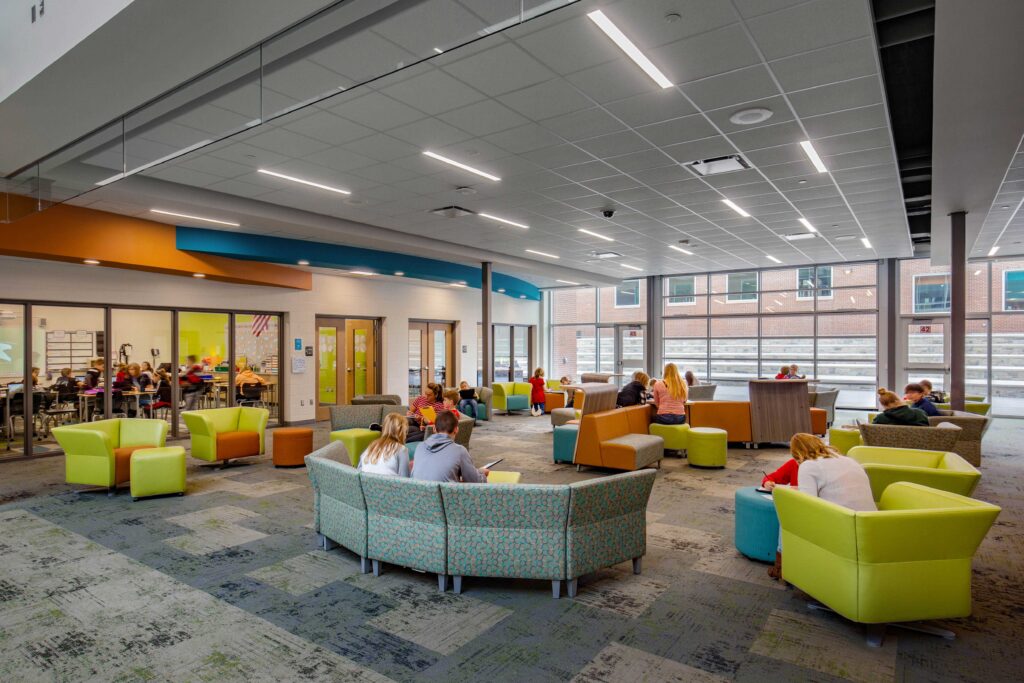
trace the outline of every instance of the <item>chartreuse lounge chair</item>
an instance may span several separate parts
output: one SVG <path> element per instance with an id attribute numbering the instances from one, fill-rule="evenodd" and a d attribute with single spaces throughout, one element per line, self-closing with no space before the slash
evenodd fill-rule
<path id="1" fill-rule="evenodd" d="M 229 460 L 258 455 L 265 453 L 265 431 L 269 417 L 269 411 L 263 408 L 245 407 L 230 407 L 182 412 L 182 417 L 190 433 L 192 457 L 211 462 L 223 461 L 225 466 Z"/>
<path id="2" fill-rule="evenodd" d="M 953 639 L 953 632 L 910 622 L 965 617 L 971 614 L 971 561 L 975 552 L 1001 510 L 997 506 L 917 484 L 901 482 L 889 485 L 881 496 L 877 511 L 857 512 L 788 487 L 776 487 L 773 497 L 780 520 L 784 579 L 823 604 L 810 604 L 811 608 L 831 610 L 850 620 L 868 625 L 868 645 L 881 646 L 886 623 Z"/>
<path id="3" fill-rule="evenodd" d="M 130 478 L 130 461 L 132 453 L 139 449 L 164 447 L 169 424 L 163 420 L 118 418 L 57 427 L 52 432 L 66 455 L 66 483 L 107 487 L 111 496 L 118 485 L 128 482 Z"/>
<path id="4" fill-rule="evenodd" d="M 981 473 L 956 453 L 902 448 L 856 446 L 848 450 L 847 455 L 861 464 L 868 476 L 876 503 L 890 484 L 898 482 L 911 482 L 965 496 L 972 496 L 981 478 Z"/>
<path id="5" fill-rule="evenodd" d="M 528 383 L 522 382 L 502 382 L 493 384 L 491 388 L 493 392 L 493 410 L 502 410 L 509 414 L 515 410 L 526 410 L 530 408 L 530 399 L 532 386 Z"/>

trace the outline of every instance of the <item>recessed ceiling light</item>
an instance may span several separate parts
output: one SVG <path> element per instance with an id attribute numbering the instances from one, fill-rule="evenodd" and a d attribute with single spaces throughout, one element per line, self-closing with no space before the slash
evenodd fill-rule
<path id="1" fill-rule="evenodd" d="M 201 279 L 206 277 L 207 276 L 203 273 L 193 273 L 193 277 L 195 278 L 199 278 Z"/>
<path id="2" fill-rule="evenodd" d="M 405 275 L 406 274 L 402 271 L 396 271 L 395 270 L 394 275 L 400 277 Z"/>
<path id="3" fill-rule="evenodd" d="M 485 213 L 478 213 L 477 215 L 483 218 L 495 221 L 516 227 L 524 229 L 529 229 L 529 226 L 521 223 L 516 222 L 503 218 L 489 214 Z"/>
<path id="4" fill-rule="evenodd" d="M 753 125 L 768 120 L 773 114 L 772 110 L 762 107 L 753 107 L 734 112 L 730 117 L 730 122 L 739 125 Z"/>
<path id="5" fill-rule="evenodd" d="M 730 200 L 728 199 L 722 199 L 721 201 L 739 214 L 744 217 L 750 217 L 750 214 Z"/>
<path id="6" fill-rule="evenodd" d="M 637 271 L 641 271 L 644 269 L 629 264 L 623 263 L 619 264 L 625 268 Z"/>
<path id="7" fill-rule="evenodd" d="M 298 265 L 302 266 L 306 266 L 310 265 L 310 261 L 303 259 L 297 262 Z"/>
<path id="8" fill-rule="evenodd" d="M 867 237 L 863 237 L 862 236 L 861 241 L 864 247 L 869 249 L 873 248 L 868 238 Z"/>
<path id="9" fill-rule="evenodd" d="M 1009 206 L 1007 205 L 1003 205 L 999 207 L 1004 210 L 1009 208 Z"/>
<path id="10" fill-rule="evenodd" d="M 545 252 L 531 249 L 525 249 L 526 252 L 545 257 L 555 259 L 561 258 L 559 256 Z"/>
<path id="11" fill-rule="evenodd" d="M 818 172 L 823 173 L 827 172 L 827 169 L 817 152 L 810 141 L 805 140 L 800 142 L 800 145 L 807 155 Z"/>
<path id="12" fill-rule="evenodd" d="M 101 261 L 94 259 L 89 258 L 91 259 L 85 259 L 84 258 L 83 263 L 87 265 L 99 265 Z"/>
<path id="13" fill-rule="evenodd" d="M 179 213 L 158 209 L 150 209 L 152 213 L 177 217 L 230 226 L 233 227 L 240 227 L 239 223 L 232 222 L 186 214 Z"/>
<path id="14" fill-rule="evenodd" d="M 475 174 L 496 182 L 501 180 L 499 177 L 454 160 L 434 152 L 425 150 L 423 154 L 429 157 Z"/>
<path id="15" fill-rule="evenodd" d="M 568 285 L 578 286 L 581 283 L 571 281 L 558 279 L 556 282 Z"/>
<path id="16" fill-rule="evenodd" d="M 780 264 L 781 262 L 780 260 L 775 257 L 771 255 L 766 255 L 766 258 L 775 263 Z"/>
<path id="17" fill-rule="evenodd" d="M 676 245 L 669 245 L 669 248 L 687 255 L 693 257 L 694 253 L 688 250 L 683 248 Z"/>
<path id="18" fill-rule="evenodd" d="M 375 273 L 369 271 L 359 270 L 353 270 L 348 272 L 350 273 L 348 274 L 366 276 L 371 276 L 375 274 Z"/>
<path id="19" fill-rule="evenodd" d="M 990 257 L 995 256 L 998 251 L 999 251 L 1000 247 L 998 246 L 994 246 L 989 250 L 988 255 Z"/>
<path id="20" fill-rule="evenodd" d="M 792 234 L 784 235 L 784 239 L 791 241 L 796 241 L 808 239 L 812 239 L 816 236 L 812 233 L 796 233 Z"/>
<path id="21" fill-rule="evenodd" d="M 589 235 L 596 238 L 611 242 L 615 241 L 614 239 L 591 231 L 583 228 L 578 228 L 579 232 Z"/>
<path id="22" fill-rule="evenodd" d="M 264 169 L 257 169 L 257 172 L 263 174 L 291 181 L 297 183 L 341 194 L 348 195 L 352 193 L 350 191 L 335 187 L 307 180 L 295 177 Z"/>
<path id="23" fill-rule="evenodd" d="M 522 294 L 518 297 L 521 299 L 526 299 L 526 295 L 524 294 Z"/>
<path id="24" fill-rule="evenodd" d="M 506 289 L 502 288 L 500 288 L 496 291 L 499 293 L 505 293 L 506 291 Z"/>
<path id="25" fill-rule="evenodd" d="M 805 218 L 801 217 L 797 219 L 806 229 L 812 233 L 817 232 L 817 229 Z"/>
<path id="26" fill-rule="evenodd" d="M 636 46 L 601 10 L 596 10 L 587 15 L 608 37 L 654 81 L 663 88 L 672 87 L 672 83 Z"/>

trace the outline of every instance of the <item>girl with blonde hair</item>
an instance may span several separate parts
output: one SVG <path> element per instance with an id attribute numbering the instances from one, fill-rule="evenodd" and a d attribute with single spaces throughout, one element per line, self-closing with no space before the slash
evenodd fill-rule
<path id="1" fill-rule="evenodd" d="M 919 409 L 906 405 L 899 396 L 883 387 L 878 390 L 879 402 L 884 411 L 874 417 L 873 424 L 912 426 L 930 426 L 926 413 Z"/>
<path id="2" fill-rule="evenodd" d="M 406 418 L 396 413 L 389 413 L 384 417 L 381 427 L 381 436 L 370 444 L 360 457 L 358 469 L 364 472 L 391 476 L 410 477 L 409 453 L 405 444 L 407 435 L 408 425 Z"/>
<path id="3" fill-rule="evenodd" d="M 657 408 L 657 413 L 654 418 L 654 422 L 661 424 L 672 425 L 684 424 L 686 420 L 685 407 L 688 391 L 686 383 L 682 380 L 677 367 L 674 363 L 669 363 L 664 367 L 663 378 L 655 382 L 653 392 L 654 402 Z"/>

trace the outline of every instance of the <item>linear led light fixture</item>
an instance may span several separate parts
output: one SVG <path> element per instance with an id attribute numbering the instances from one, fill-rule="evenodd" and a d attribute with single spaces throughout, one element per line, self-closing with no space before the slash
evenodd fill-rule
<path id="1" fill-rule="evenodd" d="M 643 269 L 629 264 L 623 263 L 619 264 L 625 268 L 637 271 L 641 271 L 641 273 Z"/>
<path id="2" fill-rule="evenodd" d="M 798 220 L 809 232 L 814 233 L 818 232 L 817 230 L 806 218 L 800 217 Z"/>
<path id="3" fill-rule="evenodd" d="M 521 223 L 516 222 L 483 212 L 476 214 L 483 218 L 495 221 L 523 229 L 529 229 L 529 226 Z"/>
<path id="4" fill-rule="evenodd" d="M 459 162 L 426 149 L 423 154 L 429 157 L 483 177 L 496 182 L 502 179 L 494 175 Z"/>
<path id="5" fill-rule="evenodd" d="M 348 273 L 352 275 L 371 276 L 375 275 L 375 273 L 369 271 L 357 270 L 353 270 Z"/>
<path id="6" fill-rule="evenodd" d="M 562 284 L 570 285 L 577 286 L 581 283 L 565 280 L 559 279 L 555 281 Z"/>
<path id="7" fill-rule="evenodd" d="M 996 255 L 1000 248 L 999 246 L 993 246 L 989 251 L 987 255 L 990 257 L 992 257 Z"/>
<path id="8" fill-rule="evenodd" d="M 865 248 L 869 249 L 873 248 L 868 238 L 863 236 L 860 240 Z"/>
<path id="9" fill-rule="evenodd" d="M 796 234 L 783 235 L 784 239 L 791 241 L 796 241 L 815 238 L 815 235 L 812 233 L 794 233 Z"/>
<path id="10" fill-rule="evenodd" d="M 614 242 L 614 239 L 591 231 L 583 228 L 578 228 L 579 232 L 610 242 Z"/>
<path id="11" fill-rule="evenodd" d="M 779 264 L 783 263 L 780 260 L 775 257 L 771 255 L 766 255 L 766 258 L 775 263 Z"/>
<path id="12" fill-rule="evenodd" d="M 806 140 L 799 143 L 807 155 L 817 171 L 820 173 L 826 173 L 828 170 L 817 152 L 810 141 Z"/>
<path id="13" fill-rule="evenodd" d="M 617 46 L 653 80 L 662 88 L 672 87 L 672 83 L 636 46 L 601 10 L 596 10 L 587 15 Z"/>
<path id="14" fill-rule="evenodd" d="M 693 256 L 695 254 L 690 251 L 676 245 L 668 245 L 670 249 L 680 252 L 689 256 Z"/>
<path id="15" fill-rule="evenodd" d="M 350 191 L 335 187 L 295 177 L 264 169 L 257 169 L 258 173 L 267 175 L 291 181 L 297 183 L 346 195 L 351 195 Z"/>
<path id="16" fill-rule="evenodd" d="M 530 249 L 525 249 L 525 252 L 545 257 L 555 259 L 559 259 L 560 257 L 556 255 L 541 251 Z"/>
<path id="17" fill-rule="evenodd" d="M 743 217 L 750 217 L 749 213 L 740 207 L 731 200 L 729 199 L 722 199 L 721 201 L 730 208 L 737 212 L 737 213 Z"/>
<path id="18" fill-rule="evenodd" d="M 234 227 L 240 227 L 239 223 L 232 222 L 198 216 L 179 213 L 158 209 L 150 209 L 152 213 L 195 220 Z"/>
<path id="19" fill-rule="evenodd" d="M 455 283 L 450 283 L 449 286 L 457 288 L 464 288 L 467 286 L 465 283 L 459 282 L 453 282 Z"/>

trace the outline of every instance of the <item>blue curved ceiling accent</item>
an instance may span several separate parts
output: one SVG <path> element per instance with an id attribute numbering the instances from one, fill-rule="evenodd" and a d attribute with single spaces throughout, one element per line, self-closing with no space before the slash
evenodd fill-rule
<path id="1" fill-rule="evenodd" d="M 393 275 L 400 271 L 405 277 L 448 284 L 463 283 L 468 287 L 481 288 L 482 268 L 396 253 L 310 241 L 197 228 L 176 226 L 176 245 L 179 250 L 204 253 L 239 259 L 293 265 L 302 259 L 314 267 L 364 271 L 382 275 Z M 495 272 L 492 277 L 493 290 L 511 297 L 539 301 L 542 294 L 537 286 L 515 277 Z"/>

